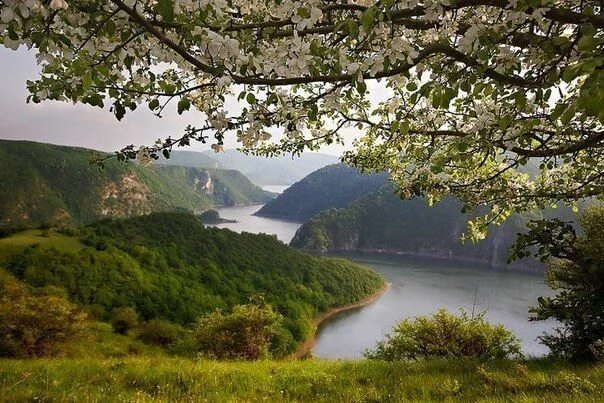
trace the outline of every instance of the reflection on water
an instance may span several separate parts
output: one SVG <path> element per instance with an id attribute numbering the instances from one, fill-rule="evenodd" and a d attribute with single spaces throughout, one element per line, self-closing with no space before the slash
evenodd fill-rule
<path id="1" fill-rule="evenodd" d="M 547 295 L 549 291 L 545 284 L 542 275 L 512 270 L 496 270 L 484 265 L 443 260 L 392 255 L 350 252 L 329 254 L 354 260 L 379 272 L 392 286 L 388 292 L 377 301 L 365 307 L 338 315 L 324 324 L 319 331 L 313 354 L 320 357 L 343 358 L 359 357 L 365 349 L 370 348 L 392 328 L 393 324 L 402 318 L 431 313 L 442 307 L 454 311 L 463 308 L 471 312 L 476 293 L 476 312 L 485 311 L 489 322 L 503 324 L 522 340 L 524 351 L 531 355 L 541 355 L 547 352 L 546 348 L 536 341 L 538 335 L 552 327 L 552 322 L 528 322 L 528 308 L 535 304 L 538 296 Z M 219 208 L 219 212 L 222 217 L 239 222 L 216 225 L 238 231 L 275 234 L 282 242 L 289 243 L 300 223 L 283 220 L 252 216 L 261 206 Z"/>

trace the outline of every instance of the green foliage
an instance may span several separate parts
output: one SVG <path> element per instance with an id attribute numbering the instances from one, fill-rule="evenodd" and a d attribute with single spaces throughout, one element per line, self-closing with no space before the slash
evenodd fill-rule
<path id="1" fill-rule="evenodd" d="M 90 165 L 92 150 L 21 141 L 0 140 L 0 233 L 41 226 L 64 226 L 90 223 L 106 217 L 139 215 L 157 211 L 169 211 L 181 208 L 192 210 L 218 205 L 236 205 L 266 202 L 274 196 L 254 185 L 239 172 L 171 166 L 157 166 L 147 168 L 137 164 L 108 161 L 103 169 Z M 208 180 L 213 185 L 209 188 L 203 187 Z"/>
<path id="2" fill-rule="evenodd" d="M 476 243 L 461 241 L 468 218 L 462 212 L 463 205 L 454 199 L 448 198 L 432 206 L 422 199 L 401 200 L 393 191 L 392 186 L 386 185 L 380 189 L 353 202 L 344 208 L 327 210 L 317 215 L 299 228 L 291 243 L 295 247 L 308 250 L 375 250 L 399 252 L 422 255 L 464 259 L 483 262 L 494 265 L 504 265 L 508 258 L 506 247 L 514 242 L 518 233 L 524 228 L 525 218 L 517 216 L 512 217 L 505 224 L 491 229 L 486 239 Z M 334 187 L 331 192 L 337 192 L 338 187 Z M 535 266 L 533 261 L 526 264 Z"/>
<path id="3" fill-rule="evenodd" d="M 319 169 L 293 185 L 275 199 L 266 204 L 258 211 L 256 215 L 271 217 L 279 217 L 298 220 L 307 220 L 316 214 L 328 209 L 345 207 L 353 201 L 378 189 L 386 183 L 387 175 L 383 174 L 363 175 L 353 168 L 340 164 L 336 164 Z"/>
<path id="4" fill-rule="evenodd" d="M 502 325 L 494 326 L 486 322 L 483 315 L 471 317 L 463 311 L 458 317 L 442 309 L 431 316 L 422 316 L 403 320 L 394 327 L 392 334 L 388 335 L 386 339 L 379 342 L 375 348 L 364 353 L 367 358 L 391 361 L 414 360 L 432 358 L 458 359 L 463 358 L 488 359 L 501 359 L 520 356 L 520 342 L 511 332 L 505 329 Z"/>
<path id="5" fill-rule="evenodd" d="M 160 319 L 154 319 L 144 323 L 140 324 L 139 329 L 138 338 L 146 343 L 166 347 L 172 347 L 180 340 L 185 331 L 183 328 L 171 322 Z"/>
<path id="6" fill-rule="evenodd" d="M 532 222 L 528 233 L 521 235 L 514 247 L 514 257 L 524 257 L 532 253 L 548 263 L 546 278 L 547 284 L 556 292 L 555 296 L 538 298 L 539 305 L 531 310 L 533 320 L 555 319 L 563 325 L 552 333 L 541 336 L 541 341 L 550 348 L 551 353 L 555 356 L 579 360 L 604 360 L 604 206 L 591 206 L 580 216 L 580 222 L 584 235 L 578 235 L 570 223 L 559 220 Z"/>
<path id="7" fill-rule="evenodd" d="M 371 294 L 381 286 L 383 281 L 377 274 L 361 266 L 339 259 L 327 259 L 298 252 L 268 235 L 238 234 L 228 230 L 204 227 L 194 215 L 178 213 L 155 213 L 147 216 L 100 222 L 81 230 L 82 241 L 87 247 L 76 250 L 66 250 L 55 248 L 29 247 L 12 257 L 6 268 L 18 278 L 35 287 L 55 286 L 64 288 L 72 301 L 84 306 L 101 305 L 108 314 L 116 307 L 132 306 L 144 321 L 159 318 L 186 326 L 192 324 L 201 316 L 219 309 L 227 313 L 236 305 L 245 304 L 253 294 L 263 294 L 267 300 L 284 318 L 284 329 L 271 346 L 271 353 L 281 356 L 293 351 L 297 343 L 305 338 L 314 315 L 329 308 L 354 302 Z"/>
<path id="8" fill-rule="evenodd" d="M 204 224 L 209 224 L 213 223 L 218 222 L 220 221 L 220 217 L 218 211 L 212 209 L 202 212 L 199 216 L 200 218 Z"/>
<path id="9" fill-rule="evenodd" d="M 58 295 L 32 294 L 21 284 L 15 281 L 5 280 L 0 285 L 0 357 L 37 357 L 50 355 L 55 347 L 62 343 L 77 337 L 86 328 L 86 315 L 62 296 Z"/>
<path id="10" fill-rule="evenodd" d="M 219 359 L 233 359 L 256 360 L 262 358 L 266 358 L 270 356 L 269 348 L 277 335 L 282 325 L 283 317 L 262 301 L 253 301 L 249 304 L 235 306 L 230 314 L 226 315 L 217 310 L 200 318 L 195 327 L 194 332 L 197 342 L 197 347 L 200 354 L 205 357 Z"/>
<path id="11" fill-rule="evenodd" d="M 138 315 L 136 311 L 130 307 L 121 307 L 113 310 L 112 315 L 111 323 L 114 331 L 119 334 L 125 335 L 131 330 L 137 327 L 139 320 Z"/>

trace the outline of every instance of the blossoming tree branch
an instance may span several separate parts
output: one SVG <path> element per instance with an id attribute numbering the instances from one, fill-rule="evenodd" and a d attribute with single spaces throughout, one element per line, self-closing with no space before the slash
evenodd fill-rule
<path id="1" fill-rule="evenodd" d="M 213 141 L 217 150 L 226 136 L 236 136 L 243 149 L 260 154 L 296 153 L 343 141 L 345 133 L 360 133 L 344 160 L 364 170 L 387 170 L 402 196 L 423 195 L 433 202 L 451 194 L 464 201 L 469 211 L 487 205 L 470 225 L 477 238 L 489 223 L 500 223 L 512 213 L 602 195 L 604 183 L 604 12 L 601 0 L 381 0 L 0 0 L 0 43 L 15 50 L 22 45 L 35 49 L 43 71 L 38 80 L 27 83 L 32 103 L 50 100 L 81 102 L 100 107 L 108 105 L 118 119 L 143 104 L 160 116 L 166 107 L 176 107 L 179 113 L 194 108 L 203 113 L 204 121 L 191 123 L 183 133 L 146 147 L 129 146 L 115 154 L 119 159 L 152 158 L 194 141 Z M 238 100 L 237 112 L 225 107 L 226 101 Z"/>

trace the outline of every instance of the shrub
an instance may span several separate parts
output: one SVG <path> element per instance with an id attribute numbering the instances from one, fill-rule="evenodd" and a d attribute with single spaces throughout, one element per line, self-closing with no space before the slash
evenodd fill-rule
<path id="1" fill-rule="evenodd" d="M 144 342 L 150 344 L 158 345 L 164 347 L 174 346 L 179 340 L 181 334 L 185 330 L 173 323 L 159 319 L 154 319 L 141 325 L 138 337 Z"/>
<path id="2" fill-rule="evenodd" d="M 374 349 L 364 352 L 367 358 L 391 361 L 402 360 L 412 360 L 426 358 L 466 358 L 499 359 L 521 355 L 519 340 L 509 331 L 502 326 L 494 326 L 486 322 L 483 314 L 473 318 L 462 312 L 458 317 L 442 309 L 430 316 L 423 316 L 403 320 L 394 327 L 393 333 L 387 336 L 385 340 L 380 341 Z"/>
<path id="3" fill-rule="evenodd" d="M 112 320 L 112 327 L 116 333 L 124 335 L 128 333 L 128 331 L 134 328 L 138 325 L 138 315 L 135 310 L 129 307 L 123 307 L 119 308 L 115 308 L 113 311 Z"/>
<path id="4" fill-rule="evenodd" d="M 62 296 L 58 295 L 31 295 L 25 287 L 15 282 L 5 282 L 1 290 L 2 294 L 0 298 L 0 356 L 9 357 L 35 357 L 46 356 L 52 353 L 54 347 L 79 335 L 86 328 L 86 315 Z"/>
<path id="5" fill-rule="evenodd" d="M 272 306 L 257 302 L 246 305 L 236 305 L 231 313 L 227 315 L 218 310 L 200 318 L 194 330 L 198 351 L 202 356 L 219 359 L 239 359 L 254 360 L 269 357 L 269 348 L 273 339 L 279 334 L 282 324 L 282 316 L 274 311 Z"/>

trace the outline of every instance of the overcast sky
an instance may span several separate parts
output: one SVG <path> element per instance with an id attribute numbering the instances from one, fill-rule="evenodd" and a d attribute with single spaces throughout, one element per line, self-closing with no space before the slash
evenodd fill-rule
<path id="1" fill-rule="evenodd" d="M 192 111 L 179 116 L 173 107 L 162 119 L 155 117 L 145 106 L 140 106 L 136 111 L 128 113 L 122 121 L 118 121 L 109 111 L 87 105 L 48 101 L 38 104 L 26 103 L 27 94 L 26 81 L 37 78 L 39 71 L 33 52 L 22 49 L 17 52 L 0 47 L 0 124 L 0 138 L 9 139 L 30 140 L 55 144 L 78 146 L 111 152 L 130 144 L 141 145 L 151 145 L 156 139 L 180 135 L 188 124 L 200 125 L 201 119 L 200 114 Z M 339 156 L 342 151 L 342 147 L 331 147 L 321 151 Z M 199 151 L 209 149 L 209 145 L 193 144 L 189 150 Z M 237 143 L 232 137 L 226 140 L 226 148 L 237 148 Z"/>

